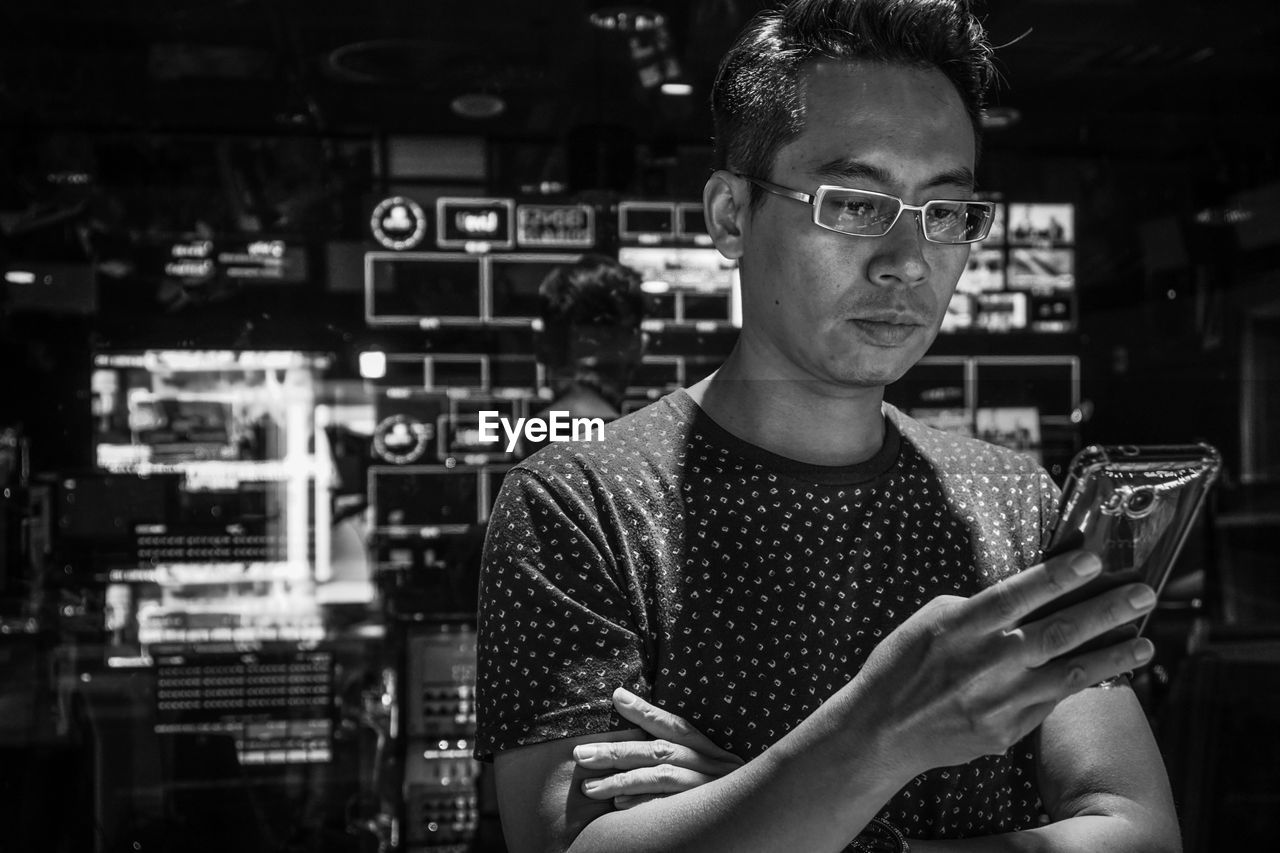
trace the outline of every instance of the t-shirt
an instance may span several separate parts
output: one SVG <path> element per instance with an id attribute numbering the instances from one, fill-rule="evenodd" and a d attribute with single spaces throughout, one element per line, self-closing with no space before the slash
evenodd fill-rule
<path id="1" fill-rule="evenodd" d="M 686 719 L 718 744 L 746 760 L 762 753 L 854 677 L 876 644 L 937 594 L 969 595 L 1034 563 L 1056 503 L 1056 488 L 1035 462 L 1005 449 L 929 429 L 886 404 L 885 441 L 873 458 L 853 466 L 819 466 L 788 459 L 742 441 L 715 423 L 684 391 L 678 391 L 608 426 L 604 442 L 555 443 L 510 471 L 491 517 L 481 574 L 477 758 L 490 761 L 494 751 L 555 739 L 632 728 L 611 706 L 611 691 L 620 684 Z M 1006 753 L 924 773 L 895 796 L 881 813 L 912 838 L 967 837 L 1028 828 L 1042 820 L 1030 737 Z"/>

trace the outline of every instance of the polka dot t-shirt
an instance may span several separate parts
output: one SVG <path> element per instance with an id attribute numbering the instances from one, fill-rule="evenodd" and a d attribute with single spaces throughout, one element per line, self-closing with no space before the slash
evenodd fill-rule
<path id="1" fill-rule="evenodd" d="M 510 471 L 491 517 L 481 575 L 477 758 L 489 761 L 495 751 L 549 740 L 634 727 L 612 708 L 610 694 L 619 684 L 684 717 L 721 746 L 745 759 L 760 755 L 854 677 L 875 645 L 921 606 L 940 593 L 967 596 L 1036 561 L 1041 534 L 1056 504 L 1055 486 L 1035 463 L 1001 448 L 932 431 L 887 405 L 883 448 L 867 462 L 845 467 L 814 466 L 781 457 L 739 440 L 709 419 L 686 393 L 679 391 L 607 427 L 605 442 L 556 443 Z M 959 838 L 1025 829 L 1042 820 L 1030 738 L 1003 754 L 922 774 L 894 797 L 881 813 L 912 838 Z"/>

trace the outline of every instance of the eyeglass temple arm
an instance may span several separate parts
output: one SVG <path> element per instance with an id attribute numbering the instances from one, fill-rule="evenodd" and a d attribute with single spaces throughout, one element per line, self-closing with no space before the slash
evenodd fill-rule
<path id="1" fill-rule="evenodd" d="M 789 189 L 765 180 L 738 173 L 733 173 L 738 177 L 756 185 L 773 194 L 800 201 L 807 204 L 812 204 L 814 197 L 813 195 Z"/>

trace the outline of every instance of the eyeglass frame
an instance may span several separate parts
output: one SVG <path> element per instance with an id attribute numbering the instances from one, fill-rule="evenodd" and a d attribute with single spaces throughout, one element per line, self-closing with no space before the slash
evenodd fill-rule
<path id="1" fill-rule="evenodd" d="M 813 194 L 805 193 L 762 179 L 739 173 L 731 173 L 757 186 L 772 194 L 804 203 L 812 207 L 814 224 L 828 231 L 854 237 L 877 239 L 888 235 L 901 217 L 904 210 L 917 212 L 916 222 L 925 241 L 941 245 L 970 245 L 985 240 L 994 224 L 996 203 L 977 200 L 955 199 L 931 199 L 922 205 L 910 205 L 899 197 L 884 193 L 859 188 L 834 185 L 820 185 Z M 896 215 L 882 234 L 860 234 L 841 230 L 822 223 L 819 219 L 822 199 L 829 190 L 852 191 L 896 201 L 899 207 Z M 930 237 L 925 227 L 923 215 L 929 206 L 937 203 L 977 204 L 985 208 L 991 213 L 982 236 L 970 240 L 954 241 L 937 240 Z"/>

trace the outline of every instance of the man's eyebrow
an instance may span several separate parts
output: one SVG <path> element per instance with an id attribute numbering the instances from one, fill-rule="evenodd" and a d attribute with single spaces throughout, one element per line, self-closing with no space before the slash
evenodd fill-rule
<path id="1" fill-rule="evenodd" d="M 841 158 L 818 165 L 814 173 L 842 182 L 855 183 L 861 181 L 869 181 L 890 186 L 895 183 L 892 175 L 885 169 L 879 166 L 861 161 Z M 971 169 L 964 167 L 956 167 L 942 172 L 934 176 L 924 184 L 923 189 L 931 189 L 942 186 L 958 186 L 971 190 L 976 188 L 976 179 Z"/>
<path id="2" fill-rule="evenodd" d="M 814 170 L 816 174 L 836 180 L 855 182 L 861 180 L 867 180 L 882 184 L 889 185 L 894 182 L 889 172 L 881 167 L 861 161 L 841 158 L 829 161 L 820 165 Z"/>

